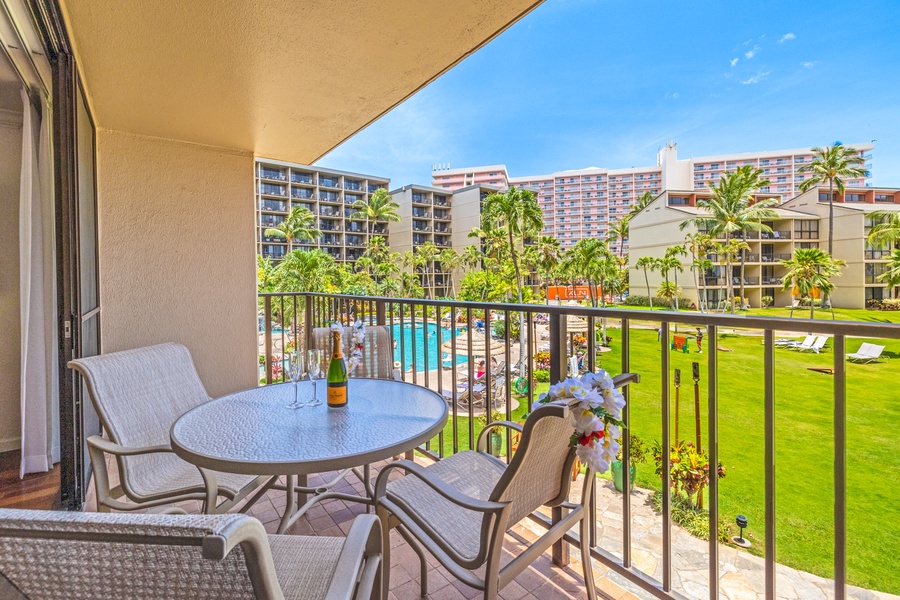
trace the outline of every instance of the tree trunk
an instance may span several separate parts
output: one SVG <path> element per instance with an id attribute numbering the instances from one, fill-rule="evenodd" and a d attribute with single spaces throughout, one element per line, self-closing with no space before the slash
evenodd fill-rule
<path id="1" fill-rule="evenodd" d="M 645 280 L 647 287 L 648 293 L 648 297 L 650 304 L 650 310 L 652 311 L 653 307 L 652 302 L 652 295 L 650 290 L 648 273 L 646 267 L 644 267 Z"/>
<path id="2" fill-rule="evenodd" d="M 520 355 L 519 362 L 520 367 L 519 372 L 520 377 L 526 377 L 525 364 L 526 359 L 525 352 L 525 341 L 527 329 L 525 322 L 525 314 L 520 311 L 519 316 L 520 321 L 519 348 Z M 511 228 L 508 226 L 508 239 L 510 246 L 511 257 L 516 275 L 517 291 L 517 297 L 519 305 L 523 303 L 521 275 L 515 250 Z"/>
<path id="3" fill-rule="evenodd" d="M 833 189 L 834 181 L 833 178 L 829 180 L 829 220 L 828 225 L 829 229 L 828 234 L 828 250 L 829 256 L 833 258 Z M 830 298 L 828 293 L 824 292 L 822 296 L 822 307 L 830 306 Z"/>
<path id="4" fill-rule="evenodd" d="M 741 310 L 745 302 L 745 280 L 744 282 L 745 269 L 744 252 L 742 249 L 740 257 L 740 283 L 741 305 Z"/>

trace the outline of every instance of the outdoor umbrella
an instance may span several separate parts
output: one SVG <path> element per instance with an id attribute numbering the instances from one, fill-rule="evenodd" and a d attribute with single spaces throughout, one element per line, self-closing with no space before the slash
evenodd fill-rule
<path id="1" fill-rule="evenodd" d="M 505 351 L 503 343 L 492 339 L 484 334 L 472 331 L 472 343 L 469 347 L 468 333 L 465 332 L 456 337 L 456 355 L 463 355 L 471 353 L 474 356 L 483 356 L 501 354 Z M 451 339 L 442 344 L 442 351 L 449 353 L 453 352 Z"/>

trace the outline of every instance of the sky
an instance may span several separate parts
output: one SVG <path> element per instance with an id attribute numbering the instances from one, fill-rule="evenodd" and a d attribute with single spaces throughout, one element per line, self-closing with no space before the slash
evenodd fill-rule
<path id="1" fill-rule="evenodd" d="M 320 160 L 317 165 L 391 178 L 392 189 L 408 184 L 430 184 L 432 164 L 449 163 L 451 168 L 505 164 L 511 177 L 546 174 L 591 166 L 618 168 L 655 165 L 657 151 L 671 139 L 678 144 L 678 158 L 733 153 L 876 141 L 872 161 L 873 186 L 900 187 L 900 0 L 786 2 L 779 0 L 549 0 L 464 61 Z"/>

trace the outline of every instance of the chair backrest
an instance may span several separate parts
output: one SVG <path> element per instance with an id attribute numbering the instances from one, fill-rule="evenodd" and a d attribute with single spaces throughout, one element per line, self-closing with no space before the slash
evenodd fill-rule
<path id="1" fill-rule="evenodd" d="M 814 342 L 811 347 L 811 348 L 816 350 L 821 349 L 824 347 L 828 340 L 828 336 L 819 336 Z"/>
<path id="2" fill-rule="evenodd" d="M 82 375 L 92 402 L 110 439 L 114 442 L 129 447 L 153 446 L 169 444 L 169 428 L 184 412 L 211 400 L 196 371 L 189 350 L 181 344 L 167 343 L 158 345 L 73 360 L 67 365 Z"/>
<path id="3" fill-rule="evenodd" d="M 0 588 L 0 596 L 7 598 L 63 598 L 67 597 L 114 598 L 137 597 L 148 599 L 282 598 L 283 594 L 278 582 L 266 534 L 260 522 L 246 515 L 170 515 L 61 512 L 0 509 L 0 574 L 21 594 Z"/>
<path id="4" fill-rule="evenodd" d="M 384 379 L 391 379 L 395 377 L 393 362 L 394 350 L 391 332 L 388 326 L 366 326 L 363 355 L 362 359 L 351 376 Z M 312 332 L 313 336 L 312 347 L 322 350 L 329 357 L 332 351 L 332 341 L 330 328 L 314 328 Z M 342 334 L 342 338 L 345 360 L 349 360 L 350 328 L 345 327 Z"/>
<path id="5" fill-rule="evenodd" d="M 874 358 L 879 358 L 883 352 L 886 346 L 881 346 L 873 344 L 869 344 L 869 347 L 866 353 L 869 357 Z"/>
<path id="6" fill-rule="evenodd" d="M 566 416 L 566 407 L 549 404 L 535 408 L 526 421 L 518 448 L 504 473 L 491 494 L 490 500 L 511 503 L 508 523 L 512 525 L 543 505 L 555 505 L 567 500 L 575 456 L 574 449 L 568 446 L 574 429 Z"/>
<path id="7" fill-rule="evenodd" d="M 800 345 L 800 346 L 805 347 L 810 347 L 813 345 L 817 338 L 817 336 L 813 335 L 808 335 Z"/>

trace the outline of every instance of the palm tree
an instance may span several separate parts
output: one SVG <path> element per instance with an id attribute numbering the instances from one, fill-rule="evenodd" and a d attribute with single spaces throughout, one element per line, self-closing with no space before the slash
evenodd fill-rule
<path id="1" fill-rule="evenodd" d="M 704 306 L 705 302 L 705 298 L 701 298 L 701 288 L 700 281 L 705 270 L 711 267 L 711 262 L 706 257 L 712 246 L 713 240 L 709 235 L 700 233 L 686 235 L 686 245 L 690 252 L 692 260 L 691 263 L 691 268 L 698 297 L 698 307 L 701 313 L 705 312 Z"/>
<path id="2" fill-rule="evenodd" d="M 504 194 L 492 193 L 483 201 L 481 224 L 484 232 L 505 231 L 508 243 L 508 252 L 513 264 L 516 280 L 517 300 L 520 305 L 523 301 L 522 277 L 518 259 L 517 247 L 524 244 L 525 239 L 534 236 L 543 229 L 542 211 L 533 192 L 511 186 Z M 527 327 L 524 326 L 525 314 L 520 312 L 519 321 L 522 325 L 519 338 L 520 364 L 520 373 L 525 376 L 525 348 Z"/>
<path id="3" fill-rule="evenodd" d="M 535 242 L 536 263 L 545 288 L 545 298 L 547 303 L 549 303 L 548 287 L 553 273 L 560 260 L 561 246 L 559 240 L 551 236 L 542 236 Z"/>
<path id="4" fill-rule="evenodd" d="M 462 255 L 452 248 L 446 248 L 440 252 L 438 259 L 441 265 L 441 269 L 444 274 L 448 274 L 451 278 L 451 283 L 452 295 L 455 300 L 456 292 L 455 282 L 458 271 L 462 266 Z"/>
<path id="5" fill-rule="evenodd" d="M 440 252 L 437 246 L 433 242 L 429 241 L 415 248 L 415 253 L 420 259 L 424 271 L 425 279 L 425 288 L 429 298 L 434 298 L 435 279 L 434 276 L 434 263 Z"/>
<path id="6" fill-rule="evenodd" d="M 894 249 L 891 254 L 887 267 L 889 268 L 882 274 L 875 279 L 884 282 L 888 291 L 888 296 L 897 298 L 897 289 L 900 284 L 900 249 Z"/>
<path id="7" fill-rule="evenodd" d="M 377 263 L 386 260 L 390 251 L 388 243 L 386 238 L 382 236 L 372 236 L 367 240 L 366 247 L 363 255 L 368 257 Z"/>
<path id="8" fill-rule="evenodd" d="M 883 210 L 878 210 L 868 214 L 868 218 L 873 225 L 869 232 L 867 240 L 869 244 L 877 248 L 889 247 L 894 244 L 900 242 L 900 213 L 895 211 Z"/>
<path id="9" fill-rule="evenodd" d="M 821 294 L 827 296 L 835 287 L 831 281 L 831 277 L 840 276 L 840 268 L 846 264 L 844 260 L 834 259 L 827 253 L 818 248 L 795 248 L 793 258 L 789 260 L 782 260 L 781 264 L 788 269 L 787 274 L 782 278 L 783 290 L 793 290 L 802 296 L 807 296 L 810 301 L 810 319 L 814 318 L 814 299 Z"/>
<path id="10" fill-rule="evenodd" d="M 401 218 L 398 213 L 399 204 L 395 202 L 386 189 L 380 188 L 369 196 L 368 201 L 361 199 L 356 201 L 350 206 L 357 210 L 349 216 L 353 220 L 364 220 L 368 222 L 368 228 L 370 236 L 374 235 L 374 229 L 377 222 L 400 222 Z"/>
<path id="11" fill-rule="evenodd" d="M 639 213 L 651 203 L 655 198 L 651 192 L 645 191 L 632 206 L 627 216 L 629 220 Z"/>
<path id="12" fill-rule="evenodd" d="M 470 270 L 473 270 L 480 266 L 483 260 L 483 255 L 479 247 L 474 245 L 464 247 L 462 254 L 462 262 L 464 266 Z"/>
<path id="13" fill-rule="evenodd" d="M 616 261 L 605 242 L 591 238 L 579 240 L 568 254 L 567 259 L 570 265 L 571 272 L 584 279 L 588 286 L 592 306 L 596 308 L 598 304 L 596 288 L 600 288 L 599 299 L 601 306 L 605 307 L 605 297 L 611 280 L 616 276 L 618 271 Z M 606 319 L 604 316 L 601 320 L 602 328 L 602 334 L 604 341 L 606 336 Z"/>
<path id="14" fill-rule="evenodd" d="M 400 264 L 402 260 L 399 253 L 395 252 L 391 252 L 387 260 L 375 264 L 374 270 L 376 285 L 380 290 L 380 295 L 389 296 L 399 292 L 399 283 L 396 276 L 400 274 Z"/>
<path id="15" fill-rule="evenodd" d="M 658 267 L 658 260 L 660 259 L 650 256 L 644 256 L 637 260 L 636 264 L 636 268 L 641 269 L 644 271 L 646 286 L 647 286 L 648 296 L 650 304 L 650 310 L 652 311 L 653 307 L 652 302 L 652 294 L 650 290 L 648 271 L 655 271 Z"/>
<path id="16" fill-rule="evenodd" d="M 627 215 L 609 225 L 607 240 L 609 241 L 620 240 L 618 248 L 620 258 L 623 257 L 624 251 L 624 240 L 628 238 L 629 234 L 629 220 L 631 218 Z"/>
<path id="17" fill-rule="evenodd" d="M 817 147 L 812 149 L 814 157 L 811 163 L 805 164 L 798 169 L 798 173 L 813 173 L 800 184 L 800 190 L 804 192 L 827 182 L 829 187 L 828 203 L 829 209 L 828 255 L 833 254 L 833 206 L 834 188 L 843 195 L 844 191 L 844 178 L 855 178 L 868 176 L 868 172 L 864 167 L 864 159 L 856 149 L 844 146 L 838 141 L 833 146 L 821 148 Z"/>
<path id="18" fill-rule="evenodd" d="M 328 292 L 333 286 L 333 280 L 336 274 L 336 265 L 334 260 L 327 252 L 317 249 L 308 251 L 298 250 L 288 253 L 276 268 L 273 277 L 274 282 L 273 291 L 280 292 Z"/>
<path id="19" fill-rule="evenodd" d="M 675 300 L 676 302 L 682 290 L 673 282 L 665 281 L 661 283 L 656 292 L 657 296 L 667 300 L 670 306 L 672 305 L 672 301 Z"/>
<path id="20" fill-rule="evenodd" d="M 735 236 L 743 237 L 747 231 L 771 231 L 770 227 L 762 223 L 763 220 L 778 218 L 778 214 L 771 208 L 778 205 L 779 201 L 775 198 L 755 201 L 753 194 L 761 188 L 770 184 L 768 180 L 760 178 L 762 170 L 746 165 L 738 168 L 735 172 L 723 176 L 718 185 L 709 189 L 713 197 L 697 199 L 697 206 L 708 211 L 710 216 L 698 216 L 680 223 L 680 230 L 693 225 L 715 237 L 723 236 L 727 243 Z M 728 298 L 731 302 L 731 312 L 734 313 L 732 259 L 729 255 L 726 261 L 726 277 L 728 281 Z"/>
<path id="21" fill-rule="evenodd" d="M 680 290 L 677 281 L 677 274 L 679 271 L 683 272 L 683 266 L 677 256 L 687 256 L 687 251 L 684 245 L 677 245 L 666 248 L 665 255 L 661 264 L 665 264 L 666 260 L 671 257 L 676 259 L 676 261 L 671 262 L 675 286 Z M 677 312 L 679 310 L 678 295 L 675 298 L 675 308 Z M 677 322 L 675 325 L 675 329 L 677 332 Z"/>
<path id="22" fill-rule="evenodd" d="M 726 290 L 726 300 L 730 301 L 730 309 L 732 314 L 734 314 L 734 305 L 733 278 L 729 267 L 742 252 L 749 249 L 749 245 L 741 239 L 731 239 L 726 243 L 715 243 L 715 252 L 720 258 L 720 263 L 726 266 L 725 288 Z"/>
<path id="23" fill-rule="evenodd" d="M 425 263 L 422 255 L 412 250 L 409 250 L 403 253 L 402 261 L 403 265 L 410 268 L 417 279 L 420 277 L 420 269 L 424 269 Z M 415 289 L 407 284 L 402 284 L 403 288 L 406 290 Z M 423 296 L 424 294 L 424 289 L 420 281 L 419 289 L 423 290 Z"/>
<path id="24" fill-rule="evenodd" d="M 678 252 L 670 252 L 671 249 L 667 249 L 664 257 L 657 259 L 657 269 L 662 273 L 664 280 L 664 284 L 659 288 L 671 291 L 677 288 L 677 282 L 671 285 L 669 279 L 669 271 L 674 272 L 677 279 L 677 271 L 683 271 L 683 265 L 677 256 Z M 669 305 L 671 306 L 671 299 L 675 297 L 677 303 L 677 295 L 671 295 L 667 297 L 670 301 Z"/>
<path id="25" fill-rule="evenodd" d="M 287 241 L 289 253 L 293 250 L 292 245 L 293 240 L 309 241 L 312 242 L 323 235 L 319 229 L 315 228 L 316 218 L 311 211 L 305 208 L 298 206 L 292 209 L 287 218 L 283 220 L 274 228 L 267 228 L 264 232 L 264 236 L 283 238 Z"/>

